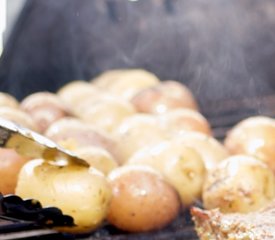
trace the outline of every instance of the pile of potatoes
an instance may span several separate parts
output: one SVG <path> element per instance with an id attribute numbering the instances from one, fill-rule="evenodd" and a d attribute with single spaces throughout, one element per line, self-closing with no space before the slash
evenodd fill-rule
<path id="1" fill-rule="evenodd" d="M 139 69 L 119 69 L 107 71 L 90 81 L 75 80 L 65 85 L 55 93 L 39 92 L 29 95 L 20 102 L 6 93 L 0 93 L 0 116 L 39 133 L 54 141 L 63 148 L 86 161 L 89 167 L 54 160 L 36 159 L 18 155 L 13 149 L 0 149 L 0 174 L 1 178 L 0 191 L 5 194 L 15 193 L 24 198 L 35 198 L 45 206 L 54 205 L 74 218 L 76 227 L 58 229 L 62 231 L 76 233 L 89 232 L 96 229 L 105 221 L 124 231 L 133 232 L 150 231 L 163 228 L 174 220 L 182 209 L 187 209 L 197 201 L 201 201 L 206 209 L 219 208 L 224 212 L 247 212 L 256 210 L 264 206 L 275 198 L 275 120 L 264 116 L 251 117 L 237 124 L 228 133 L 223 143 L 214 138 L 210 124 L 200 112 L 198 104 L 190 90 L 180 82 L 169 80 L 160 81 L 153 73 Z"/>

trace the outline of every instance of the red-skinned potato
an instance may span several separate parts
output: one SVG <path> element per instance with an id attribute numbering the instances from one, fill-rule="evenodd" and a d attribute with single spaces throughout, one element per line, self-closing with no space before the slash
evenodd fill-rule
<path id="1" fill-rule="evenodd" d="M 149 167 L 143 166 L 124 166 L 114 170 L 109 174 L 108 178 L 111 184 L 113 194 L 107 218 L 108 221 L 115 226 L 120 229 L 131 232 L 142 232 L 160 229 L 168 224 L 179 214 L 180 204 L 179 198 L 175 190 L 167 183 L 163 179 L 159 174 Z"/>
<path id="2" fill-rule="evenodd" d="M 23 99 L 20 105 L 21 109 L 30 115 L 35 122 L 39 129 L 39 132 L 43 133 L 53 122 L 57 121 L 57 120 L 69 115 L 69 111 L 63 102 L 55 94 L 48 92 L 37 92 L 30 95 Z"/>
<path id="3" fill-rule="evenodd" d="M 6 194 L 14 194 L 19 172 L 24 164 L 30 159 L 28 159 L 19 155 L 15 150 L 11 149 L 4 148 L 0 148 L 0 174 L 1 178 L 0 185 L 0 192 L 5 195 Z"/>
<path id="4" fill-rule="evenodd" d="M 164 81 L 155 86 L 145 89 L 136 94 L 131 100 L 133 104 L 139 112 L 150 113 L 154 113 L 159 114 L 164 113 L 173 109 L 183 108 L 187 108 L 195 110 L 198 110 L 198 106 L 191 91 L 184 85 L 179 82 L 170 80 L 168 81 Z"/>
<path id="5" fill-rule="evenodd" d="M 231 154 L 245 154 L 253 156 L 260 160 L 264 162 L 275 172 L 275 119 L 263 116 L 255 116 L 243 120 L 237 124 L 228 132 L 224 142 L 225 146 Z"/>

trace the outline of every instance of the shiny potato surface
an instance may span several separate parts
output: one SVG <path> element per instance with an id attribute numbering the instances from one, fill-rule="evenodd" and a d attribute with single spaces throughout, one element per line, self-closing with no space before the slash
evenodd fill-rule
<path id="1" fill-rule="evenodd" d="M 148 87 L 153 86 L 159 83 L 159 79 L 152 73 L 142 69 L 119 69 L 115 70 L 107 71 L 98 76 L 97 78 L 92 80 L 92 84 L 108 91 L 117 96 L 122 97 L 126 99 L 130 99 L 139 91 Z"/>
<path id="2" fill-rule="evenodd" d="M 122 164 L 126 163 L 131 156 L 137 151 L 142 148 L 151 143 L 157 142 L 165 138 L 165 135 L 158 125 L 157 119 L 153 115 L 140 114 L 136 114 L 125 119 L 114 132 L 114 136 L 117 141 L 117 151 L 120 155 L 120 163 Z"/>
<path id="3" fill-rule="evenodd" d="M 93 167 L 102 172 L 103 174 L 108 175 L 109 172 L 118 167 L 118 164 L 114 159 L 110 153 L 106 150 L 102 148 L 93 146 L 88 146 L 90 147 L 85 147 L 74 150 L 75 155 L 84 160 L 92 167 Z"/>
<path id="4" fill-rule="evenodd" d="M 169 135 L 174 136 L 185 134 L 186 131 L 193 131 L 200 132 L 206 134 L 210 136 L 212 135 L 211 127 L 209 123 L 204 116 L 197 111 L 191 109 L 181 108 L 182 109 L 178 109 L 172 110 L 158 116 L 158 120 L 161 127 L 162 128 L 167 131 Z"/>
<path id="5" fill-rule="evenodd" d="M 160 175 L 148 167 L 140 166 L 124 166 L 114 170 L 109 174 L 108 178 L 110 181 L 112 187 L 113 195 L 107 219 L 113 225 L 120 229 L 131 232 L 141 232 L 159 229 L 167 225 L 178 215 L 180 207 L 180 202 L 176 191 L 167 183 L 163 179 Z"/>
<path id="6" fill-rule="evenodd" d="M 54 206 L 60 208 L 64 214 L 67 214 L 73 217 L 76 226 L 71 228 L 60 228 L 61 231 L 76 233 L 88 232 L 98 227 L 102 222 L 105 219 L 111 198 L 111 189 L 104 175 L 95 169 L 72 165 L 66 166 L 62 166 L 52 163 L 46 162 L 42 159 L 30 160 L 26 165 L 24 165 L 20 172 L 16 189 L 16 194 L 23 198 L 31 198 L 36 199 L 41 202 L 42 206 Z"/>
<path id="7" fill-rule="evenodd" d="M 263 116 L 256 116 L 245 119 L 234 126 L 228 133 L 225 139 L 224 143 L 227 148 L 231 154 L 247 154 L 255 157 L 265 162 L 275 173 L 275 120 L 271 118 Z"/>
<path id="8" fill-rule="evenodd" d="M 201 197 L 202 190 L 202 186 L 204 181 L 206 172 L 204 164 L 201 156 L 194 149 L 190 147 L 185 145 L 178 141 L 170 140 L 172 141 L 162 141 L 148 146 L 138 151 L 129 159 L 128 164 L 131 165 L 147 165 L 152 167 L 160 172 L 164 177 L 167 182 L 168 182 L 176 189 L 180 196 L 183 207 L 188 207 Z"/>
<path id="9" fill-rule="evenodd" d="M 155 86 L 145 89 L 136 94 L 131 100 L 133 104 L 139 112 L 152 113 L 160 114 L 172 110 L 172 109 L 185 108 L 196 110 L 198 110 L 198 106 L 196 101 L 193 95 L 189 89 L 184 85 L 179 82 L 170 80 L 168 81 L 164 81 Z"/>
<path id="10" fill-rule="evenodd" d="M 240 212 L 244 213 L 260 209 L 264 207 L 274 199 L 275 195 L 275 181 L 273 172 L 268 167 L 266 164 L 250 156 L 244 155 L 236 155 L 227 158 L 218 165 L 208 176 L 205 182 L 203 192 L 203 206 L 207 209 L 219 208 L 223 213 Z"/>

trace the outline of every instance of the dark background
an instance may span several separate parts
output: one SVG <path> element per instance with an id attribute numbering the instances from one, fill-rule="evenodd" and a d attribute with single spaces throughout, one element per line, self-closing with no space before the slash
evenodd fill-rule
<path id="1" fill-rule="evenodd" d="M 229 104 L 243 108 L 249 108 L 249 114 L 274 113 L 275 108 L 265 97 L 272 98 L 275 90 L 275 0 L 210 0 L 141 0 L 137 1 L 121 0 L 49 0 L 45 1 L 35 0 L 28 0 L 19 17 L 4 49 L 0 62 L 0 91 L 4 91 L 12 94 L 20 100 L 32 92 L 48 90 L 54 92 L 63 85 L 71 80 L 80 79 L 88 80 L 105 70 L 116 68 L 143 68 L 153 72 L 162 80 L 169 79 L 181 81 L 191 88 L 198 100 L 203 112 L 210 115 L 223 110 Z"/>

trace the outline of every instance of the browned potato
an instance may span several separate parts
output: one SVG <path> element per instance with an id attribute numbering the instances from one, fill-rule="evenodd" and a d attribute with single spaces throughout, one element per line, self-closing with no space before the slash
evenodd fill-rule
<path id="1" fill-rule="evenodd" d="M 158 116 L 158 120 L 161 127 L 166 130 L 168 131 L 169 135 L 173 136 L 183 134 L 187 131 L 194 131 L 201 132 L 208 135 L 212 135 L 212 133 L 210 125 L 204 116 L 197 111 L 190 109 L 176 109 L 167 112 Z"/>
<path id="2" fill-rule="evenodd" d="M 35 122 L 39 129 L 39 132 L 43 133 L 53 122 L 57 121 L 57 120 L 69 115 L 69 112 L 67 108 L 63 102 L 54 94 L 49 92 L 38 92 L 33 94 L 32 94 L 23 99 L 20 106 L 22 110 L 29 114 Z"/>
<path id="3" fill-rule="evenodd" d="M 151 143 L 157 142 L 165 138 L 165 135 L 158 125 L 157 120 L 154 116 L 150 115 L 142 114 L 137 114 L 132 116 L 125 119 L 114 132 L 114 136 L 116 137 L 118 143 L 117 146 L 117 150 L 120 155 L 121 164 L 126 163 L 131 156 L 133 154 L 140 149 Z"/>
<path id="4" fill-rule="evenodd" d="M 0 110 L 0 117 L 13 122 L 23 127 L 30 129 L 34 131 L 38 131 L 38 127 L 37 125 L 30 116 L 26 113 L 19 109 L 7 107 L 1 107 Z"/>
<path id="5" fill-rule="evenodd" d="M 173 141 L 177 141 L 184 145 L 189 146 L 195 149 L 201 156 L 206 168 L 208 172 L 215 168 L 217 164 L 229 156 L 229 154 L 226 148 L 219 142 L 214 138 L 199 132 L 186 132 L 181 134 L 181 135 L 174 138 Z"/>
<path id="6" fill-rule="evenodd" d="M 114 139 L 108 136 L 103 132 L 97 129 L 93 128 L 87 124 L 77 119 L 68 117 L 59 120 L 54 123 L 49 127 L 45 133 L 45 136 L 51 139 L 65 148 L 72 151 L 79 148 L 91 146 L 95 146 L 103 148 L 107 150 L 114 157 L 116 161 L 119 161 L 119 157 L 118 153 L 116 149 L 116 143 Z"/>
<path id="7" fill-rule="evenodd" d="M 1 178 L 0 185 L 0 192 L 5 195 L 6 194 L 13 194 L 15 193 L 15 189 L 19 172 L 22 167 L 28 160 L 27 158 L 21 156 L 14 151 L 16 150 L 10 149 L 0 148 L 0 174 Z"/>
<path id="8" fill-rule="evenodd" d="M 88 168 L 83 166 L 70 164 L 65 166 L 57 164 L 52 161 L 45 161 L 42 159 L 30 160 L 26 165 L 24 165 L 20 172 L 16 189 L 16 194 L 23 198 L 31 198 L 39 200 L 44 207 L 49 206 L 54 206 L 60 208 L 64 214 L 67 214 L 73 217 L 76 225 L 75 227 L 68 228 L 59 228 L 61 231 L 77 233 L 89 232 L 99 226 L 106 217 L 111 198 L 111 187 L 102 173 L 93 168 Z"/>
<path id="9" fill-rule="evenodd" d="M 273 172 L 268 167 L 265 163 L 259 161 L 253 157 L 244 155 L 236 155 L 228 158 L 221 162 L 208 176 L 204 185 L 203 194 L 203 204 L 206 209 L 219 208 L 223 213 L 236 212 L 242 212 L 244 213 L 260 209 L 264 207 L 274 199 L 275 195 L 275 180 Z"/>
<path id="10" fill-rule="evenodd" d="M 113 193 L 113 198 L 112 198 L 107 220 L 118 228 L 130 232 L 141 232 L 159 229 L 170 223 L 178 214 L 180 207 L 180 202 L 176 191 L 167 183 L 163 180 L 161 176 L 152 169 L 145 166 L 126 166 L 115 169 L 110 173 L 108 178 L 110 181 Z"/>
<path id="11" fill-rule="evenodd" d="M 19 102 L 11 95 L 7 93 L 1 92 L 0 93 L 0 107 L 4 107 L 17 108 L 19 107 Z"/>
<path id="12" fill-rule="evenodd" d="M 119 166 L 118 165 L 118 164 L 114 159 L 110 153 L 106 150 L 102 148 L 93 146 L 88 146 L 90 147 L 85 147 L 77 149 L 74 151 L 75 155 L 89 163 L 90 166 L 95 168 L 97 169 L 106 175 L 112 170 Z"/>
<path id="13" fill-rule="evenodd" d="M 201 197 L 202 190 L 202 186 L 205 178 L 205 167 L 202 159 L 198 152 L 192 148 L 183 144 L 179 141 L 172 139 L 168 141 L 162 141 L 148 146 L 138 151 L 129 159 L 128 164 L 135 165 L 145 165 L 150 166 L 157 170 L 164 176 L 165 180 L 169 183 L 176 189 L 180 196 L 182 203 L 184 207 L 188 207 Z"/>
<path id="14" fill-rule="evenodd" d="M 232 128 L 227 135 L 224 142 L 227 149 L 233 154 L 247 154 L 256 157 L 269 165 L 275 173 L 275 121 L 274 119 L 262 116 L 257 116 L 255 117 L 251 117 L 240 122 Z"/>
<path id="15" fill-rule="evenodd" d="M 116 70 L 113 70 L 105 72 L 97 77 L 98 78 L 91 80 L 94 85 L 106 90 L 117 96 L 122 97 L 126 99 L 131 99 L 135 94 L 141 90 L 155 85 L 159 83 L 159 80 L 154 74 L 142 69 L 120 69 Z"/>
<path id="16" fill-rule="evenodd" d="M 198 106 L 190 90 L 184 85 L 179 82 L 174 81 L 170 80 L 171 81 L 164 81 L 155 86 L 151 87 L 139 92 L 131 100 L 133 104 L 139 112 L 152 113 L 158 113 L 156 114 L 164 113 L 173 109 L 184 108 L 190 108 L 188 109 L 198 110 Z"/>
<path id="17" fill-rule="evenodd" d="M 134 107 L 128 101 L 115 97 L 106 97 L 97 100 L 99 101 L 95 101 L 89 105 L 86 109 L 77 115 L 86 122 L 103 130 L 107 132 L 112 133 L 112 131 L 118 127 L 118 126 L 125 118 L 135 114 L 136 112 Z"/>

